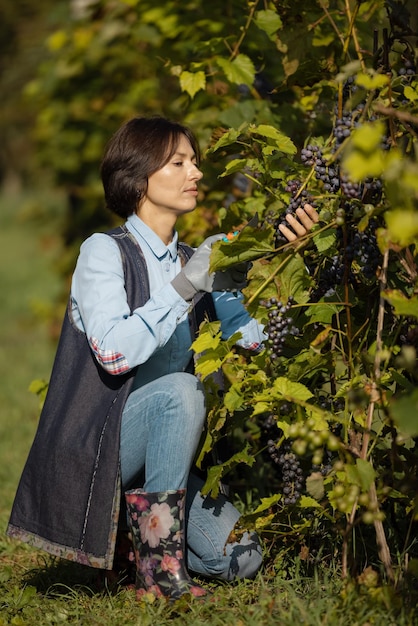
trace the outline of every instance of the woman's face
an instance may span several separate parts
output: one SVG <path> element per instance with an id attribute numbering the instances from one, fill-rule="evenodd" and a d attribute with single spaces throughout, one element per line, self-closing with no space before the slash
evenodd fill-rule
<path id="1" fill-rule="evenodd" d="M 150 210 L 155 217 L 159 213 L 173 213 L 176 217 L 194 210 L 196 206 L 198 191 L 197 185 L 203 174 L 196 165 L 196 156 L 187 137 L 183 134 L 180 139 L 175 152 L 167 163 L 149 177 L 147 190 L 144 197 L 140 202 L 137 212 L 140 217 L 144 213 L 149 215 Z"/>

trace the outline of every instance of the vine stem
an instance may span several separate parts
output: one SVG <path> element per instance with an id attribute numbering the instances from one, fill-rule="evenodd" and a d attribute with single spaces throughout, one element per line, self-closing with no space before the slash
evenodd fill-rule
<path id="1" fill-rule="evenodd" d="M 252 5 L 249 12 L 246 24 L 242 29 L 241 35 L 239 39 L 235 44 L 232 51 L 231 50 L 230 59 L 232 61 L 238 55 L 240 47 L 242 43 L 245 38 L 247 33 L 255 14 L 259 0 L 256 0 Z"/>
<path id="2" fill-rule="evenodd" d="M 378 382 L 381 375 L 381 354 L 383 343 L 382 338 L 385 309 L 385 301 L 382 294 L 387 284 L 387 274 L 389 255 L 389 251 L 386 251 L 383 256 L 382 267 L 380 277 L 380 298 L 377 322 L 376 345 L 376 352 L 374 362 L 373 380 L 371 385 L 370 402 L 368 407 L 367 416 L 361 451 L 359 455 L 361 459 L 366 460 L 368 455 L 371 429 L 376 402 L 379 396 Z M 386 575 L 391 582 L 394 582 L 394 575 L 390 553 L 382 521 L 375 518 L 374 523 L 377 546 L 379 557 L 384 567 Z M 342 555 L 342 575 L 346 578 L 348 571 L 348 540 L 354 525 L 357 509 L 357 498 L 348 517 L 347 527 L 344 536 Z M 375 511 L 379 511 L 379 505 L 375 482 L 373 482 L 369 490 L 369 497 L 371 508 Z"/>
<path id="3" fill-rule="evenodd" d="M 350 21 L 349 28 L 344 44 L 344 54 L 347 54 L 350 37 L 352 36 L 357 55 L 361 65 L 363 71 L 366 71 L 366 67 L 359 43 L 356 30 L 354 25 L 359 11 L 360 6 L 360 2 L 357 2 L 353 13 L 351 13 L 350 5 L 349 0 L 345 0 L 345 4 L 347 15 Z"/>
<path id="4" fill-rule="evenodd" d="M 246 302 L 246 305 L 250 305 L 262 292 L 266 287 L 283 268 L 293 255 L 300 251 L 313 236 L 325 231 L 335 226 L 335 222 L 330 223 L 314 231 L 314 233 L 308 233 L 299 239 L 299 243 L 295 247 L 294 242 L 288 243 L 272 252 L 269 252 L 263 256 L 268 257 L 275 253 L 276 255 L 282 248 L 283 250 L 293 247 L 294 249 L 291 254 L 285 257 L 276 269 L 265 279 L 261 285 Z"/>

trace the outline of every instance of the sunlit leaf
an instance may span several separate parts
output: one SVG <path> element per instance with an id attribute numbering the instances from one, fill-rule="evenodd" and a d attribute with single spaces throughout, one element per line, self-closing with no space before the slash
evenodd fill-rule
<path id="1" fill-rule="evenodd" d="M 418 211 L 414 211 L 399 209 L 394 209 L 386 212 L 385 217 L 390 236 L 393 241 L 398 243 L 402 246 L 405 247 L 415 242 L 418 238 Z"/>
<path id="2" fill-rule="evenodd" d="M 219 321 L 215 321 L 213 322 L 209 322 L 204 325 L 203 326 L 199 335 L 193 343 L 192 348 L 196 353 L 200 353 L 212 348 L 216 348 L 219 344 L 221 340 L 221 332 L 220 327 L 221 325 Z"/>
<path id="3" fill-rule="evenodd" d="M 382 295 L 394 308 L 395 313 L 398 315 L 412 316 L 418 318 L 418 296 L 413 296 L 410 298 L 406 297 L 401 291 L 397 290 L 387 290 L 382 293 Z"/>
<path id="4" fill-rule="evenodd" d="M 274 380 L 271 390 L 275 395 L 280 396 L 290 401 L 299 401 L 297 400 L 305 401 L 313 396 L 312 392 L 303 384 L 291 381 L 285 377 L 279 377 Z"/>
<path id="5" fill-rule="evenodd" d="M 261 10 L 256 12 L 255 17 L 255 21 L 256 25 L 268 35 L 270 39 L 274 40 L 274 35 L 282 26 L 282 21 L 280 17 L 277 12 L 271 9 Z"/>
<path id="6" fill-rule="evenodd" d="M 236 264 L 245 261 L 250 261 L 265 256 L 273 251 L 271 232 L 268 230 L 261 230 L 247 226 L 239 234 L 230 241 L 225 242 L 223 241 L 216 242 L 213 246 L 213 250 L 211 256 L 210 271 L 223 270 Z"/>
<path id="7" fill-rule="evenodd" d="M 202 71 L 195 72 L 183 71 L 180 75 L 180 84 L 182 91 L 186 91 L 192 99 L 198 91 L 205 89 L 206 85 L 206 74 Z"/>
<path id="8" fill-rule="evenodd" d="M 244 84 L 250 86 L 253 84 L 255 76 L 255 68 L 253 63 L 247 55 L 244 54 L 240 54 L 231 61 L 221 57 L 217 57 L 216 61 L 223 71 L 230 82 L 236 84 Z"/>
<path id="9" fill-rule="evenodd" d="M 312 497 L 302 495 L 298 503 L 301 508 L 321 508 L 321 504 L 318 502 Z"/>
<path id="10" fill-rule="evenodd" d="M 386 74 L 376 73 L 372 75 L 361 72 L 357 75 L 355 80 L 356 84 L 365 89 L 370 91 L 383 88 L 385 86 L 389 83 L 389 78 Z"/>
<path id="11" fill-rule="evenodd" d="M 286 154 L 296 154 L 297 149 L 293 142 L 292 142 L 290 138 L 273 126 L 264 124 L 259 125 L 254 127 L 250 127 L 250 133 L 260 135 L 268 139 L 273 139 L 278 150 Z"/>

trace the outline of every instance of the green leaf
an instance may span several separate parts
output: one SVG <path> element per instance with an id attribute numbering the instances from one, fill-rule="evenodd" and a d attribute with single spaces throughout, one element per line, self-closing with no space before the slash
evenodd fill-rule
<path id="1" fill-rule="evenodd" d="M 205 380 L 206 378 L 220 369 L 222 365 L 222 357 L 221 359 L 213 349 L 200 355 L 195 366 L 195 372 L 202 377 L 202 380 Z"/>
<path id="2" fill-rule="evenodd" d="M 401 433 L 411 437 L 415 437 L 418 436 L 418 389 L 415 389 L 413 392 L 407 395 L 403 395 L 394 399 L 391 404 L 391 411 L 394 421 Z"/>
<path id="3" fill-rule="evenodd" d="M 276 11 L 269 9 L 265 10 L 261 10 L 256 12 L 255 17 L 255 22 L 256 26 L 265 32 L 271 40 L 275 39 L 274 34 L 283 27 L 282 21 Z"/>
<path id="4" fill-rule="evenodd" d="M 376 473 L 373 467 L 370 462 L 360 458 L 356 459 L 356 464 L 361 487 L 364 492 L 368 492 L 376 477 Z"/>
<path id="5" fill-rule="evenodd" d="M 230 82 L 238 85 L 243 84 L 250 86 L 252 86 L 255 78 L 255 68 L 253 63 L 247 55 L 243 54 L 239 54 L 236 58 L 231 61 L 217 56 L 216 61 L 223 71 Z"/>
<path id="6" fill-rule="evenodd" d="M 308 301 L 309 296 L 307 291 L 310 285 L 310 277 L 303 259 L 299 254 L 291 254 L 279 275 L 280 287 L 280 298 L 285 302 L 291 295 L 299 305 L 300 304 Z"/>
<path id="7" fill-rule="evenodd" d="M 401 291 L 397 290 L 387 290 L 382 293 L 383 298 L 389 302 L 394 308 L 395 314 L 399 315 L 412 316 L 418 318 L 418 296 L 414 296 L 408 299 Z"/>
<path id="8" fill-rule="evenodd" d="M 222 135 L 212 147 L 208 149 L 207 153 L 208 155 L 216 151 L 221 148 L 232 145 L 236 143 L 241 134 L 241 130 L 232 128 L 222 134 Z"/>
<path id="9" fill-rule="evenodd" d="M 179 77 L 181 89 L 189 94 L 192 99 L 199 90 L 204 90 L 206 86 L 206 77 L 203 71 L 194 72 L 194 73 L 187 71 L 183 71 Z"/>
<path id="10" fill-rule="evenodd" d="M 235 238 L 227 242 L 221 241 L 217 242 L 213 245 L 210 266 L 210 271 L 224 270 L 238 263 L 245 261 L 251 261 L 264 256 L 270 253 L 274 250 L 272 243 L 272 235 L 270 229 L 262 230 L 248 226 L 243 229 Z"/>
<path id="11" fill-rule="evenodd" d="M 317 501 L 321 500 L 324 496 L 325 491 L 324 488 L 324 479 L 321 472 L 314 472 L 308 476 L 306 480 L 306 489 L 309 494 Z M 317 505 L 317 502 L 314 503 Z"/>
<path id="12" fill-rule="evenodd" d="M 350 152 L 343 160 L 343 168 L 348 174 L 350 179 L 354 181 L 361 181 L 369 177 L 377 177 L 381 176 L 385 169 L 385 165 L 384 152 L 375 150 L 373 153 L 363 153 L 358 150 Z"/>
<path id="13" fill-rule="evenodd" d="M 409 100 L 413 102 L 417 101 L 418 99 L 418 90 L 408 85 L 404 87 L 404 96 Z"/>
<path id="14" fill-rule="evenodd" d="M 309 323 L 319 323 L 325 326 L 331 324 L 334 316 L 338 311 L 342 310 L 343 306 L 341 306 L 325 302 L 320 302 L 317 304 L 312 305 L 304 312 L 309 319 Z"/>
<path id="15" fill-rule="evenodd" d="M 255 509 L 254 513 L 260 513 L 265 511 L 269 509 L 280 501 L 281 497 L 281 494 L 274 494 L 273 496 L 266 498 L 261 498 L 261 502 L 259 506 Z"/>
<path id="16" fill-rule="evenodd" d="M 335 232 L 331 231 L 322 231 L 313 235 L 313 241 L 318 251 L 318 252 L 322 253 L 330 249 L 334 246 L 336 239 Z"/>
<path id="17" fill-rule="evenodd" d="M 242 407 L 244 400 L 244 395 L 241 391 L 237 386 L 232 385 L 223 398 L 224 406 L 232 413 Z"/>
<path id="18" fill-rule="evenodd" d="M 363 73 L 359 73 L 356 77 L 355 81 L 357 85 L 369 91 L 373 91 L 377 89 L 381 89 L 389 83 L 389 79 L 388 75 L 375 73 L 374 75 L 371 75 Z"/>
<path id="19" fill-rule="evenodd" d="M 288 375 L 291 380 L 298 381 L 303 378 L 309 378 L 321 371 L 327 370 L 328 366 L 327 361 L 322 354 L 313 352 L 310 348 L 306 350 L 302 350 L 288 366 Z"/>
<path id="20" fill-rule="evenodd" d="M 318 502 L 312 497 L 302 495 L 298 503 L 301 508 L 321 508 L 321 504 Z"/>
<path id="21" fill-rule="evenodd" d="M 244 169 L 247 164 L 247 159 L 234 159 L 230 161 L 229 161 L 225 167 L 224 171 L 222 172 L 221 177 L 229 176 L 230 175 L 236 172 L 240 172 Z"/>
<path id="22" fill-rule="evenodd" d="M 207 322 L 202 325 L 200 330 L 200 334 L 193 343 L 191 347 L 197 354 L 201 353 L 209 349 L 213 349 L 217 348 L 221 341 L 221 324 L 218 320 L 213 322 Z"/>
<path id="23" fill-rule="evenodd" d="M 238 464 L 243 463 L 251 467 L 255 463 L 255 457 L 248 453 L 249 448 L 248 444 L 245 449 L 236 453 L 227 461 L 221 464 L 209 468 L 207 479 L 201 490 L 202 495 L 210 495 L 215 498 L 219 495 L 219 484 L 223 476 L 224 476 Z"/>
<path id="24" fill-rule="evenodd" d="M 305 405 L 307 400 L 313 395 L 309 389 L 304 385 L 300 383 L 292 381 L 285 377 L 279 377 L 274 380 L 272 385 L 254 396 L 255 406 L 257 411 L 264 407 L 264 412 L 268 411 L 271 406 L 271 404 L 278 400 L 286 400 L 290 402 L 299 403 Z"/>
<path id="25" fill-rule="evenodd" d="M 253 134 L 259 135 L 265 138 L 273 140 L 277 149 L 281 152 L 292 155 L 296 153 L 297 149 L 295 145 L 289 137 L 273 126 L 264 124 L 261 124 L 257 126 L 251 126 L 249 129 L 250 133 Z"/>
<path id="26" fill-rule="evenodd" d="M 398 243 L 404 247 L 411 245 L 418 240 L 418 211 L 414 211 L 401 209 L 393 209 L 385 213 L 385 217 L 387 225 L 392 241 Z"/>

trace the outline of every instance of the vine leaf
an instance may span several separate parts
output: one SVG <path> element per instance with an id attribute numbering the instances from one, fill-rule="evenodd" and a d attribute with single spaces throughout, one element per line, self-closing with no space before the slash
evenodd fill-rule
<path id="1" fill-rule="evenodd" d="M 219 66 L 223 71 L 230 82 L 236 84 L 244 84 L 252 87 L 255 76 L 255 68 L 253 63 L 247 55 L 243 54 L 239 54 L 236 58 L 231 61 L 220 57 L 215 60 Z"/>
<path id="2" fill-rule="evenodd" d="M 293 155 L 297 152 L 297 148 L 290 138 L 275 127 L 270 125 L 264 124 L 256 125 L 250 125 L 249 130 L 250 134 L 255 134 L 274 141 L 277 150 L 286 154 Z"/>
<path id="3" fill-rule="evenodd" d="M 398 315 L 413 316 L 418 318 L 418 296 L 414 296 L 408 299 L 401 291 L 397 290 L 387 290 L 382 293 L 383 298 L 389 302 L 394 308 L 395 313 Z"/>
<path id="4" fill-rule="evenodd" d="M 309 494 L 315 499 L 315 504 L 317 507 L 318 503 L 316 502 L 322 499 L 324 495 L 324 480 L 321 472 L 314 472 L 309 476 L 307 477 L 306 482 L 306 489 Z"/>
<path id="5" fill-rule="evenodd" d="M 273 252 L 274 248 L 271 242 L 271 229 L 261 230 L 247 226 L 232 240 L 227 242 L 221 241 L 215 242 L 212 251 L 210 265 L 210 271 L 224 270 L 238 263 L 257 259 Z"/>
<path id="6" fill-rule="evenodd" d="M 405 395 L 393 400 L 391 407 L 391 412 L 395 422 L 399 428 L 400 432 L 411 437 L 415 437 L 418 436 L 418 423 L 417 419 L 418 411 L 418 389 L 415 389 L 412 393 Z"/>
<path id="7" fill-rule="evenodd" d="M 302 495 L 299 501 L 299 506 L 302 508 L 321 508 L 321 507 L 320 503 L 316 501 L 317 500 L 312 497 Z"/>
<path id="8" fill-rule="evenodd" d="M 247 444 L 246 448 L 238 452 L 225 462 L 221 464 L 216 465 L 209 468 L 207 479 L 204 486 L 202 487 L 201 492 L 204 496 L 209 494 L 216 499 L 219 493 L 220 483 L 223 477 L 237 465 L 243 463 L 251 467 L 255 462 L 255 457 L 249 453 L 249 445 Z"/>
<path id="9" fill-rule="evenodd" d="M 376 473 L 373 467 L 369 461 L 359 458 L 355 460 L 358 473 L 360 483 L 361 487 L 364 492 L 368 492 L 374 481 L 376 476 Z"/>
<path id="10" fill-rule="evenodd" d="M 205 89 L 206 85 L 206 77 L 203 71 L 192 72 L 186 71 L 182 71 L 179 78 L 181 89 L 189 94 L 192 99 L 198 91 Z"/>
<path id="11" fill-rule="evenodd" d="M 281 19 L 277 12 L 271 9 L 261 10 L 256 12 L 255 17 L 255 22 L 256 26 L 265 32 L 271 40 L 275 40 L 274 36 L 277 31 L 282 28 L 283 24 Z"/>
<path id="12" fill-rule="evenodd" d="M 264 402 L 268 403 L 275 400 L 285 400 L 296 403 L 300 402 L 304 403 L 313 396 L 312 392 L 304 385 L 300 383 L 292 381 L 285 377 L 277 377 L 274 381 L 271 387 L 270 387 L 263 392 L 255 396 L 255 400 L 258 402 Z"/>
<path id="13" fill-rule="evenodd" d="M 418 214 L 415 210 L 399 209 L 394 209 L 386 212 L 385 217 L 390 236 L 392 240 L 404 247 L 406 247 L 418 241 Z"/>

